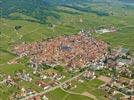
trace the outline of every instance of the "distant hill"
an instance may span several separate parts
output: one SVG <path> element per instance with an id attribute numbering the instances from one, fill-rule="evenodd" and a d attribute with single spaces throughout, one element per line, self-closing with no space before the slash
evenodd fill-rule
<path id="1" fill-rule="evenodd" d="M 43 0 L 2 0 L 0 3 L 1 9 L 1 13 L 2 17 L 5 17 L 12 18 L 8 16 L 12 13 L 21 13 L 28 16 L 32 16 L 32 17 L 40 20 L 44 23 L 47 16 L 53 16 L 57 18 L 58 18 L 58 14 L 57 16 L 53 11 L 52 13 L 52 9 L 55 7 L 53 5 L 48 3 Z M 15 19 L 17 19 L 16 17 Z"/>
<path id="2" fill-rule="evenodd" d="M 25 15 L 30 16 L 39 20 L 40 20 L 41 23 L 45 23 L 46 21 L 46 17 L 48 16 L 52 16 L 58 19 L 59 17 L 57 13 L 55 11 L 57 6 L 63 4 L 67 4 L 65 5 L 70 4 L 74 5 L 77 4 L 81 4 L 85 2 L 89 1 L 91 0 L 1 0 L 0 3 L 1 8 L 0 9 L 2 18 L 3 17 L 7 17 L 13 19 L 10 15 L 9 17 L 9 15 L 12 13 L 21 13 Z M 15 18 L 14 19 L 18 19 L 18 18 L 19 17 Z"/>
<path id="3" fill-rule="evenodd" d="M 59 10 L 57 10 L 57 7 L 62 6 L 64 6 L 73 9 L 83 12 L 92 13 L 94 13 L 99 16 L 107 16 L 109 12 L 103 12 L 106 10 L 99 10 L 93 9 L 89 6 L 84 6 L 87 5 L 90 3 L 94 3 L 92 2 L 99 3 L 105 3 L 110 2 L 109 4 L 111 5 L 111 3 L 113 0 L 1 0 L 0 3 L 0 15 L 5 18 L 12 19 L 20 19 L 24 20 L 24 18 L 23 18 L 19 16 L 15 13 L 23 14 L 21 15 L 26 16 L 32 17 L 29 19 L 25 19 L 25 20 L 32 21 L 36 21 L 43 24 L 47 22 L 46 20 L 48 16 L 51 16 L 58 20 L 59 18 L 60 20 Z M 119 1 L 128 2 L 133 2 L 133 0 L 121 0 Z M 64 12 L 72 14 L 76 14 L 78 13 L 66 11 L 63 10 Z M 114 0 L 114 1 L 115 5 L 117 1 L 118 3 L 118 0 Z M 126 7 L 130 9 L 134 8 L 132 7 Z M 14 13 L 17 15 L 17 16 L 14 16 Z M 97 5 L 96 9 L 98 7 Z M 13 16 L 11 16 L 12 14 Z"/>
<path id="4" fill-rule="evenodd" d="M 134 0 L 118 0 L 126 3 L 134 3 Z"/>

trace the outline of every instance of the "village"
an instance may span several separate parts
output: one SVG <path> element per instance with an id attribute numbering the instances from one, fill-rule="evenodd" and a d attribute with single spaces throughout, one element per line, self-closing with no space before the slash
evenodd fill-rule
<path id="1" fill-rule="evenodd" d="M 37 65 L 45 63 L 46 64 L 52 66 L 58 65 L 62 65 L 68 67 L 70 67 L 70 69 L 74 68 L 75 69 L 91 63 L 92 62 L 94 62 L 101 58 L 105 58 L 102 56 L 106 56 L 107 54 L 107 49 L 108 45 L 104 42 L 99 40 L 97 40 L 91 37 L 86 36 L 86 34 L 82 33 L 78 33 L 80 34 L 69 36 L 63 36 L 57 37 L 53 39 L 49 39 L 48 41 L 39 42 L 41 43 L 25 44 L 25 43 L 21 45 L 15 46 L 14 50 L 17 55 L 22 56 L 26 55 L 27 56 L 30 58 L 30 63 L 31 63 L 33 67 Z"/>
<path id="2" fill-rule="evenodd" d="M 50 39 L 46 41 L 27 44 L 25 43 L 17 45 L 13 48 L 13 52 L 18 55 L 19 58 L 11 60 L 8 64 L 12 64 L 21 63 L 17 60 L 27 56 L 28 60 L 27 67 L 32 69 L 31 73 L 25 70 L 21 70 L 14 73 L 14 75 L 5 75 L 4 73 L 0 73 L 0 84 L 4 84 L 8 87 L 17 87 L 20 92 L 14 93 L 10 96 L 10 100 L 19 100 L 17 99 L 24 100 L 50 100 L 45 93 L 52 91 L 57 88 L 60 88 L 65 91 L 73 91 L 73 89 L 78 88 L 78 84 L 82 84 L 87 81 L 98 79 L 105 83 L 97 87 L 97 88 L 102 90 L 106 92 L 105 98 L 112 100 L 114 100 L 114 95 L 118 94 L 122 94 L 119 100 L 134 100 L 134 59 L 129 53 L 129 49 L 123 48 L 117 48 L 111 49 L 109 45 L 103 41 L 94 38 L 86 34 L 81 32 L 81 33 L 70 36 L 62 36 Z M 30 83 L 35 85 L 31 87 L 24 87 L 19 85 L 23 82 L 23 84 Z M 39 90 L 34 88 L 32 88 L 36 86 Z"/>

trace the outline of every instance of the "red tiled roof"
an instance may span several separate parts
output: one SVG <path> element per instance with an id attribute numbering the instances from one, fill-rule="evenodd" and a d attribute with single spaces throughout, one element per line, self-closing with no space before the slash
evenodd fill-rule
<path id="1" fill-rule="evenodd" d="M 107 51 L 107 43 L 103 42 L 104 41 L 97 40 L 91 37 L 89 37 L 79 34 L 75 35 L 69 36 L 61 36 L 51 39 L 50 40 L 38 43 L 24 44 L 16 46 L 15 49 L 14 49 L 17 54 L 20 55 L 23 53 L 25 53 L 32 59 L 34 58 L 37 63 L 44 63 L 52 65 L 59 64 L 64 64 L 65 66 L 72 67 L 80 67 L 94 60 L 103 56 Z M 81 57 L 81 61 L 80 59 Z"/>

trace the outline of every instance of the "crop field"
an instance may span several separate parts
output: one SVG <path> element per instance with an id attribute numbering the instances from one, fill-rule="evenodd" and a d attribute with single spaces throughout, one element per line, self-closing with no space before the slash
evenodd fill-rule
<path id="1" fill-rule="evenodd" d="M 72 90 L 73 91 L 78 93 L 82 93 L 87 92 L 93 95 L 98 99 L 100 100 L 104 100 L 107 98 L 103 97 L 107 94 L 105 92 L 97 88 L 101 85 L 105 83 L 97 79 L 93 79 L 95 80 L 86 81 L 88 82 L 81 83 L 77 86 L 78 87 Z"/>
<path id="2" fill-rule="evenodd" d="M 90 95 L 94 95 L 97 99 L 102 100 L 106 100 L 106 98 L 104 97 L 106 93 L 103 91 L 98 89 L 99 86 L 105 83 L 97 79 L 93 79 L 95 80 L 91 80 L 83 83 L 74 82 L 78 84 L 77 88 L 71 90 L 67 90 L 70 91 L 73 93 L 77 93 L 75 94 L 70 94 L 70 92 L 69 93 L 64 91 L 60 89 L 57 89 L 51 92 L 47 93 L 47 97 L 51 98 L 49 99 L 52 100 L 60 100 L 58 99 L 63 100 L 82 100 L 80 99 L 85 100 L 93 100 L 87 96 L 81 95 L 85 92 L 90 93 Z"/>
<path id="3" fill-rule="evenodd" d="M 52 100 L 82 100 L 80 99 L 85 100 L 94 100 L 90 98 L 85 96 L 78 95 L 72 94 L 68 94 L 70 93 L 65 92 L 58 88 L 58 89 L 55 90 L 51 92 L 46 94 L 49 99 Z"/>

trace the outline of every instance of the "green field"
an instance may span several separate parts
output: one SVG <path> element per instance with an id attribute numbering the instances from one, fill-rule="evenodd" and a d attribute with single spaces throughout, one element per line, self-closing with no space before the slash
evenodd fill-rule
<path id="1" fill-rule="evenodd" d="M 19 92 L 19 90 L 15 87 L 10 87 L 10 88 L 5 85 L 0 85 L 0 93 L 1 91 L 0 96 L 0 100 L 9 100 L 9 99 L 11 95 L 11 93 Z"/>
<path id="2" fill-rule="evenodd" d="M 85 96 L 70 94 L 65 92 L 60 89 L 57 89 L 51 92 L 46 94 L 49 99 L 50 100 L 93 100 L 90 98 Z"/>
<path id="3" fill-rule="evenodd" d="M 77 88 L 73 89 L 72 91 L 79 93 L 88 92 L 93 95 L 98 99 L 100 100 L 104 100 L 107 98 L 103 97 L 107 94 L 105 92 L 97 88 L 101 85 L 105 83 L 97 79 L 93 79 L 95 80 L 90 80 L 85 82 L 78 85 Z"/>
<path id="4" fill-rule="evenodd" d="M 106 98 L 104 97 L 106 93 L 103 91 L 97 88 L 101 85 L 104 84 L 102 81 L 95 79 L 93 80 L 87 81 L 83 83 L 78 83 L 78 81 L 74 83 L 78 84 L 77 85 L 77 88 L 76 88 L 72 90 L 67 90 L 73 92 L 73 93 L 77 93 L 81 94 L 81 95 L 71 94 L 70 94 L 67 92 L 62 91 L 61 89 L 57 89 L 51 92 L 47 93 L 47 97 L 51 100 L 82 100 L 80 99 L 85 100 L 89 100 L 91 99 L 86 96 L 82 96 L 82 95 L 82 93 L 87 92 L 88 92 L 93 95 L 99 100 L 106 100 Z"/>

